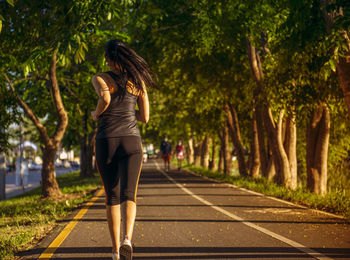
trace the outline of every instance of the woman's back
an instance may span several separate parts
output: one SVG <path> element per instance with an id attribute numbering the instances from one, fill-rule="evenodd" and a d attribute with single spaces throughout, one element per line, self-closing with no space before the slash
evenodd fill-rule
<path id="1" fill-rule="evenodd" d="M 98 123 L 98 131 L 96 137 L 97 139 L 104 138 L 114 137 L 129 136 L 141 136 L 137 127 L 137 121 L 135 113 L 135 108 L 138 97 L 138 93 L 130 81 L 127 84 L 126 90 L 123 96 L 119 94 L 122 93 L 122 87 L 118 79 L 118 75 L 112 72 L 109 72 L 98 75 L 103 78 L 107 85 L 111 94 L 111 100 L 109 105 L 105 111 L 99 116 Z"/>

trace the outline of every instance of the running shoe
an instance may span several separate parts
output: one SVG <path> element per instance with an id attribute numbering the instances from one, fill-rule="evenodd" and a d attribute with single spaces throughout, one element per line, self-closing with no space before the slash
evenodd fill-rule
<path id="1" fill-rule="evenodd" d="M 115 253 L 112 253 L 112 260 L 119 260 L 119 255 L 116 251 Z"/>
<path id="2" fill-rule="evenodd" d="M 120 250 L 120 260 L 132 260 L 133 249 L 132 246 L 131 241 L 127 239 L 125 239 L 121 245 Z"/>

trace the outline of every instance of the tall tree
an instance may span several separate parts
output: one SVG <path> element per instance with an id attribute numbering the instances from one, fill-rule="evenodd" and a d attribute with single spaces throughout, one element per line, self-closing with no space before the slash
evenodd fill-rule
<path id="1" fill-rule="evenodd" d="M 328 151 L 330 136 L 330 109 L 341 92 L 340 84 L 341 80 L 337 81 L 335 72 L 337 68 L 336 64 L 340 56 L 345 57 L 348 50 L 347 44 L 344 40 L 343 29 L 348 30 L 348 24 L 341 22 L 341 15 L 336 15 L 337 10 L 339 11 L 345 7 L 345 2 L 341 1 L 328 6 L 327 1 L 304 1 L 302 2 L 288 3 L 289 13 L 285 23 L 281 27 L 281 31 L 289 36 L 281 43 L 284 43 L 284 62 L 280 63 L 282 68 L 289 64 L 299 64 L 296 66 L 290 66 L 289 73 L 294 78 L 292 81 L 292 87 L 296 86 L 295 90 L 296 94 L 296 110 L 308 120 L 308 125 L 304 131 L 307 132 L 306 139 L 306 163 L 308 188 L 313 192 L 324 195 L 327 191 L 327 185 Z M 339 24 L 334 23 L 333 17 L 338 16 Z"/>
<path id="2" fill-rule="evenodd" d="M 349 22 L 350 12 L 350 4 L 345 1 L 337 1 L 334 4 L 333 1 L 325 0 L 320 0 L 320 5 L 325 23 L 325 27 L 326 33 L 334 37 L 337 37 L 336 41 L 331 46 L 331 51 L 333 58 L 328 61 L 330 65 L 332 70 L 335 71 L 335 67 L 334 65 L 336 62 L 336 70 L 340 84 L 348 110 L 348 118 L 350 121 L 350 41 L 349 32 L 350 26 Z"/>
<path id="3" fill-rule="evenodd" d="M 86 37 L 93 29 L 99 15 L 105 11 L 104 1 L 92 1 L 88 2 L 74 1 L 51 1 L 47 2 L 37 1 L 32 2 L 22 1 L 17 1 L 13 7 L 9 8 L 4 17 L 3 28 L 1 34 L 1 56 L 4 57 L 3 62 L 8 66 L 1 66 L 2 70 L 1 76 L 3 80 L 1 88 L 10 88 L 18 103 L 26 115 L 36 127 L 41 137 L 43 157 L 42 178 L 42 196 L 47 197 L 55 197 L 60 195 L 60 190 L 56 181 L 54 171 L 54 161 L 56 153 L 66 129 L 68 122 L 68 117 L 62 100 L 60 82 L 64 77 L 62 71 L 57 68 L 63 68 L 72 55 L 76 63 L 83 60 L 87 47 L 84 42 Z M 1 1 L 0 6 L 4 8 L 5 3 Z M 16 45 L 12 44 L 15 40 Z"/>
<path id="4" fill-rule="evenodd" d="M 244 148 L 251 144 L 249 166 L 239 168 L 243 175 L 243 168 L 257 176 L 259 171 L 270 180 L 276 177 L 284 185 L 293 189 L 297 187 L 297 180 L 304 176 L 297 176 L 297 168 L 302 174 L 305 158 L 304 153 L 296 153 L 296 144 L 302 147 L 305 142 L 306 121 L 314 112 L 319 104 L 328 104 L 329 108 L 333 107 L 339 95 L 335 89 L 338 85 L 332 72 L 336 69 L 336 50 L 343 55 L 346 47 L 339 47 L 344 41 L 325 33 L 325 25 L 319 1 L 288 1 L 272 2 L 268 0 L 260 1 L 215 0 L 183 1 L 166 2 L 154 0 L 146 1 L 132 9 L 130 23 L 128 27 L 135 40 L 135 45 L 157 69 L 161 80 L 160 89 L 162 93 L 158 101 L 166 105 L 157 104 L 156 113 L 158 127 L 152 128 L 161 131 L 170 131 L 175 135 L 180 130 L 184 138 L 193 141 L 193 137 L 203 141 L 204 136 L 216 136 L 219 129 L 223 129 L 228 115 L 222 104 L 232 104 L 237 113 L 241 139 L 241 145 L 235 144 L 234 135 L 230 135 L 233 145 Z M 328 11 L 338 9 L 340 1 L 328 7 Z M 345 14 L 339 21 L 345 29 L 347 18 Z M 225 141 L 221 130 L 222 147 L 225 148 Z M 221 148 L 220 161 L 224 162 L 224 155 Z M 295 138 L 297 133 L 302 135 L 299 141 Z M 334 49 L 334 55 L 329 51 L 331 45 Z M 246 36 L 250 37 L 247 47 Z M 297 167 L 297 161 L 303 163 Z M 335 26 L 333 31 L 339 31 Z"/>

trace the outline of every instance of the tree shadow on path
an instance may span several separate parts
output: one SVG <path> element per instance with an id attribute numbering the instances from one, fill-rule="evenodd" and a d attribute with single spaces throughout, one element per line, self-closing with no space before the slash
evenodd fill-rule
<path id="1" fill-rule="evenodd" d="M 139 247 L 135 246 L 133 259 L 137 260 L 138 259 L 222 259 L 243 258 L 268 259 L 275 258 L 284 259 L 313 258 L 313 257 L 307 255 L 296 248 L 290 247 Z M 59 248 L 51 248 L 61 257 L 55 257 L 55 259 L 82 259 L 97 260 L 110 259 L 111 247 L 61 247 Z M 342 248 L 312 248 L 313 250 L 332 258 L 346 258 L 350 257 L 350 249 Z M 36 259 L 37 255 L 44 251 L 46 248 L 37 248 L 20 253 L 23 259 Z"/>

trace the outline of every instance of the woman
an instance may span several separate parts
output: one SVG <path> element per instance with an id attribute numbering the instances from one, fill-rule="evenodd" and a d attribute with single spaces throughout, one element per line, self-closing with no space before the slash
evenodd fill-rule
<path id="1" fill-rule="evenodd" d="M 151 76 L 155 76 L 145 61 L 131 49 L 126 46 L 121 40 L 110 40 L 105 47 L 105 59 L 111 71 L 93 76 L 92 83 L 99 97 L 96 109 L 90 113 L 94 120 L 98 120 L 98 130 L 96 136 L 96 164 L 105 189 L 107 218 L 112 244 L 112 259 L 132 259 L 132 246 L 131 242 L 136 214 L 136 199 L 137 187 L 142 164 L 142 149 L 140 133 L 137 127 L 137 120 L 147 124 L 149 117 L 149 104 L 146 86 L 156 86 Z M 119 248 L 120 230 L 120 222 L 122 218 L 124 239 Z M 134 110 L 137 102 L 139 110 Z"/>
<path id="2" fill-rule="evenodd" d="M 175 149 L 177 159 L 178 163 L 178 170 L 181 170 L 182 164 L 182 162 L 184 158 L 184 147 L 182 143 L 182 140 L 179 140 L 177 145 Z"/>

